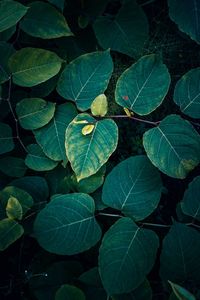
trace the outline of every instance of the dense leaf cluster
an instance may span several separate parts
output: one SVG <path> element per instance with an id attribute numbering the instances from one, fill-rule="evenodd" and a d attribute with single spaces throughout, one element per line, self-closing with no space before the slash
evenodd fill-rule
<path id="1" fill-rule="evenodd" d="M 93 1 L 87 0 L 77 1 L 51 0 L 46 1 L 10 0 L 0 0 L 0 206 L 0 251 L 6 255 L 16 249 L 20 252 L 19 263 L 14 255 L 12 264 L 19 264 L 18 271 L 9 274 L 5 284 L 0 285 L 0 298 L 15 295 L 15 299 L 78 300 L 98 299 L 103 300 L 200 299 L 200 213 L 200 177 L 197 172 L 200 159 L 200 141 L 198 120 L 200 116 L 200 67 L 185 70 L 177 80 L 161 49 L 151 51 L 153 21 L 156 16 L 145 9 L 158 1 L 112 0 Z M 177 35 L 197 46 L 200 42 L 200 1 L 169 0 L 164 5 L 164 10 Z M 172 203 L 169 194 L 176 184 L 186 189 Z M 125 157 L 119 155 L 121 147 L 125 148 L 132 143 L 134 152 L 127 151 Z M 116 80 L 115 70 L 119 61 L 126 63 Z M 30 252 L 25 263 L 23 251 L 26 245 Z M 33 246 L 35 253 L 30 253 Z"/>

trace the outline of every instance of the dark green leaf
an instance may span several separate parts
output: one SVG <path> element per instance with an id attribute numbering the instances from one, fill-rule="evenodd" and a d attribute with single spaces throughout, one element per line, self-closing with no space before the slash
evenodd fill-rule
<path id="1" fill-rule="evenodd" d="M 65 284 L 60 287 L 56 293 L 55 298 L 55 300 L 84 300 L 86 299 L 84 293 L 78 288 L 74 286 Z"/>
<path id="2" fill-rule="evenodd" d="M 5 174 L 11 177 L 21 177 L 25 175 L 27 169 L 24 162 L 24 159 L 15 157 L 8 156 L 6 157 L 0 158 L 0 170 Z"/>
<path id="3" fill-rule="evenodd" d="M 2 251 L 9 247 L 9 246 L 22 236 L 24 232 L 23 227 L 15 221 L 10 219 L 4 219 L 0 221 L 0 251 Z"/>
<path id="4" fill-rule="evenodd" d="M 9 72 L 8 65 L 8 61 L 10 57 L 15 51 L 12 45 L 5 42 L 0 42 L 0 84 L 1 84 L 8 80 L 10 75 Z"/>
<path id="5" fill-rule="evenodd" d="M 12 151 L 14 148 L 14 144 L 12 134 L 12 130 L 10 126 L 4 123 L 1 123 L 0 121 L 0 154 L 6 153 Z"/>

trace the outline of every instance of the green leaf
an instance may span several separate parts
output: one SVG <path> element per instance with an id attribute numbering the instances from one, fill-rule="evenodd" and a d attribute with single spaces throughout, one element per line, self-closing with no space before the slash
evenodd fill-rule
<path id="1" fill-rule="evenodd" d="M 0 170 L 5 174 L 11 177 L 23 177 L 25 174 L 27 169 L 24 162 L 24 159 L 15 157 L 8 156 L 6 157 L 0 158 Z"/>
<path id="2" fill-rule="evenodd" d="M 102 244 L 100 248 L 99 261 L 99 270 L 103 285 L 109 295 L 127 293 L 138 287 L 144 280 L 146 276 L 150 271 L 156 258 L 156 254 L 159 244 L 158 237 L 153 231 L 140 228 L 129 218 L 121 218 L 107 231 L 103 238 Z"/>
<path id="3" fill-rule="evenodd" d="M 188 227 L 187 225 L 175 222 L 168 233 L 164 238 L 160 260 L 161 265 L 160 270 L 160 274 L 163 280 L 170 280 L 174 282 L 181 283 L 185 281 L 190 281 L 196 284 L 200 283 L 200 260 L 199 256 L 200 242 L 200 233 L 195 229 Z"/>
<path id="4" fill-rule="evenodd" d="M 102 287 L 102 284 L 98 269 L 98 267 L 93 267 L 95 268 L 90 269 L 87 271 L 81 274 L 80 278 L 79 276 L 79 281 L 80 281 L 87 285 L 92 286 L 98 287 Z"/>
<path id="5" fill-rule="evenodd" d="M 14 47 L 12 45 L 5 42 L 0 42 L 0 67 L 1 65 L 0 72 L 0 85 L 8 80 L 9 80 L 9 75 L 10 77 L 8 66 L 8 61 L 10 57 L 15 51 Z"/>
<path id="6" fill-rule="evenodd" d="M 44 209 L 40 211 L 36 218 L 34 225 L 34 229 L 35 235 L 41 247 L 50 252 L 62 255 L 72 255 L 86 251 L 97 243 L 101 236 L 101 230 L 94 216 L 95 208 L 93 199 L 89 195 L 74 193 L 75 194 L 61 195 L 54 196 Z"/>
<path id="7" fill-rule="evenodd" d="M 113 64 L 112 59 L 110 55 L 110 51 L 99 51 L 91 53 L 82 55 L 77 58 L 67 65 L 62 73 L 58 82 L 57 91 L 63 98 L 74 101 L 79 109 L 82 111 L 89 109 L 93 101 L 97 96 L 105 91 L 108 85 L 113 69 Z"/>
<path id="8" fill-rule="evenodd" d="M 161 58 L 154 54 L 150 54 L 142 57 L 121 75 L 117 82 L 115 93 L 116 102 L 121 106 L 129 109 L 140 115 L 146 115 L 150 113 L 156 109 L 160 105 L 164 99 L 168 91 L 170 83 L 170 75 L 166 66 L 162 63 Z"/>
<path id="9" fill-rule="evenodd" d="M 131 157 L 118 164 L 111 172 L 106 178 L 105 182 L 103 186 L 102 200 L 107 206 L 123 211 L 121 212 L 130 217 L 134 218 L 134 220 L 141 220 L 145 218 L 153 212 L 156 208 L 159 202 L 161 197 L 162 187 L 162 182 L 158 171 L 151 163 L 146 156 L 140 155 L 142 156 L 137 156 Z"/>
<path id="10" fill-rule="evenodd" d="M 92 117 L 87 114 L 83 113 L 78 115 L 69 125 L 66 131 L 66 141 L 65 143 L 67 156 L 76 175 L 78 181 L 94 174 L 100 169 L 103 164 L 105 164 L 111 155 L 115 150 L 117 146 L 118 138 L 118 130 L 117 126 L 113 120 L 103 120 L 97 121 Z M 91 134 L 83 136 L 82 132 L 82 128 L 86 125 L 82 124 L 76 124 L 82 120 L 86 120 L 90 123 L 94 123 L 95 127 Z"/>
<path id="11" fill-rule="evenodd" d="M 65 152 L 65 132 L 68 125 L 77 114 L 77 110 L 75 109 L 74 105 L 70 103 L 68 103 L 57 106 L 55 114 L 52 120 L 45 126 L 40 129 L 34 131 L 34 134 L 37 142 L 41 147 L 46 156 L 53 160 L 58 161 L 62 160 L 66 161 L 67 158 Z"/>
<path id="12" fill-rule="evenodd" d="M 35 171 L 48 171 L 54 169 L 58 164 L 58 162 L 52 160 L 47 157 L 44 153 L 39 145 L 35 144 L 31 144 L 27 147 L 28 153 L 26 157 L 25 162 L 25 163 L 27 167 Z"/>
<path id="13" fill-rule="evenodd" d="M 190 183 L 188 188 L 185 192 L 184 195 L 183 200 L 181 203 L 181 208 L 184 214 L 188 215 L 197 220 L 200 221 L 200 176 L 199 176 L 195 178 L 194 178 L 192 182 Z"/>
<path id="14" fill-rule="evenodd" d="M 22 236 L 24 232 L 23 227 L 15 221 L 10 219 L 4 219 L 0 221 L 0 251 L 2 251 L 9 247 L 9 246 Z"/>
<path id="15" fill-rule="evenodd" d="M 49 121 L 53 118 L 55 110 L 55 103 L 48 102 L 42 99 L 38 98 L 26 98 L 17 103 L 16 110 L 17 115 L 21 126 L 25 129 L 33 130 L 36 129 L 40 128 L 49 123 Z"/>
<path id="16" fill-rule="evenodd" d="M 31 195 L 34 200 L 35 204 L 40 205 L 40 203 L 44 204 L 46 201 L 49 195 L 49 191 L 48 186 L 46 181 L 43 177 L 37 176 L 26 176 L 21 178 L 13 180 L 9 185 L 12 185 L 19 188 L 24 190 Z"/>
<path id="17" fill-rule="evenodd" d="M 169 15 L 172 20 L 176 23 L 181 31 L 187 34 L 194 40 L 199 44 L 200 44 L 200 29 L 199 31 L 200 16 L 199 12 L 200 8 L 200 2 L 196 0 L 185 1 L 179 0 L 168 0 L 169 11 Z"/>
<path id="18" fill-rule="evenodd" d="M 183 113 L 193 118 L 200 118 L 200 112 L 199 108 L 200 102 L 200 89 L 199 82 L 200 72 L 200 68 L 196 68 L 191 70 L 181 77 L 180 79 L 177 83 L 175 87 L 174 94 L 173 98 L 175 103 L 178 105 Z"/>
<path id="19" fill-rule="evenodd" d="M 100 187 L 103 183 L 106 170 L 106 166 L 104 164 L 99 170 L 98 172 L 91 176 L 81 180 L 78 183 L 75 174 L 71 177 L 73 188 L 75 191 L 88 194 L 92 193 Z"/>
<path id="20" fill-rule="evenodd" d="M 15 25 L 26 13 L 28 9 L 28 7 L 26 7 L 20 3 L 16 1 L 8 0 L 1 0 L 0 3 L 0 32 L 1 32 Z"/>
<path id="21" fill-rule="evenodd" d="M 8 200 L 6 207 L 6 213 L 8 218 L 11 219 L 16 219 L 21 220 L 23 215 L 23 211 L 22 207 L 20 203 L 17 199 L 17 198 L 11 196 Z"/>
<path id="22" fill-rule="evenodd" d="M 63 166 L 59 165 L 55 168 L 55 169 L 46 173 L 46 179 L 48 183 L 51 195 L 58 194 L 66 194 L 70 192 L 71 187 L 70 180 L 71 172 L 70 172 L 68 167 L 64 168 Z"/>
<path id="23" fill-rule="evenodd" d="M 152 292 L 151 287 L 148 280 L 145 280 L 144 282 L 135 289 L 129 293 L 124 294 L 116 295 L 112 297 L 112 300 L 131 300 L 129 299 L 136 300 L 151 300 L 152 298 Z"/>
<path id="24" fill-rule="evenodd" d="M 44 39 L 50 39 L 59 38 L 65 36 L 69 36 L 73 35 L 63 15 L 56 9 L 51 5 L 47 3 L 40 1 L 35 1 L 28 5 L 30 7 L 26 15 L 20 23 L 21 29 L 28 34 L 34 37 L 38 37 Z"/>
<path id="25" fill-rule="evenodd" d="M 91 105 L 91 111 L 93 116 L 100 116 L 102 117 L 106 115 L 107 113 L 108 107 L 107 96 L 106 98 L 105 94 L 100 94 L 100 95 L 96 97 L 93 101 Z"/>
<path id="26" fill-rule="evenodd" d="M 13 26 L 8 29 L 2 32 L 0 32 L 0 40 L 3 41 L 8 41 L 15 32 L 16 30 L 16 26 Z"/>
<path id="27" fill-rule="evenodd" d="M 84 300 L 86 299 L 84 293 L 78 288 L 74 286 L 65 284 L 58 289 L 55 296 L 55 300 Z"/>
<path id="28" fill-rule="evenodd" d="M 0 154 L 3 154 L 12 151 L 14 148 L 14 144 L 12 134 L 12 130 L 10 126 L 4 123 L 0 122 Z"/>
<path id="29" fill-rule="evenodd" d="M 169 115 L 156 127 L 145 132 L 143 139 L 143 144 L 147 155 L 153 164 L 163 172 L 169 176 L 176 178 L 184 179 L 190 171 L 194 169 L 198 165 L 200 161 L 200 137 L 196 131 L 189 122 L 183 119 L 177 115 Z"/>
<path id="30" fill-rule="evenodd" d="M 131 0 L 125 2 L 122 6 L 117 15 L 113 19 L 113 16 L 102 16 L 97 19 L 94 24 L 93 27 L 96 37 L 100 45 L 104 49 L 111 49 L 123 53 L 132 57 L 140 56 L 142 51 L 143 51 L 144 45 L 148 38 L 149 27 L 147 18 L 142 9 L 135 1 Z"/>
<path id="31" fill-rule="evenodd" d="M 48 0 L 48 2 L 52 3 L 54 5 L 62 11 L 64 10 L 65 2 L 65 0 Z"/>
<path id="32" fill-rule="evenodd" d="M 9 58 L 9 67 L 12 74 L 13 79 L 14 83 L 20 86 L 27 87 L 31 87 L 46 81 L 56 75 L 61 69 L 62 59 L 58 57 L 55 53 L 47 50 L 36 48 L 32 48 L 28 47 L 26 48 L 22 48 Z"/>
<path id="33" fill-rule="evenodd" d="M 177 299 L 182 300 L 195 300 L 196 298 L 187 290 L 183 287 L 170 281 L 168 281 L 171 286 L 172 289 L 174 293 L 177 297 Z"/>
<path id="34" fill-rule="evenodd" d="M 18 188 L 14 186 L 7 186 L 1 191 L 0 192 L 0 200 L 3 206 L 6 208 L 7 205 L 10 198 L 16 198 L 21 206 L 22 207 L 23 215 L 25 215 L 30 208 L 31 208 L 33 204 L 33 200 L 30 194 L 25 191 L 25 190 Z"/>

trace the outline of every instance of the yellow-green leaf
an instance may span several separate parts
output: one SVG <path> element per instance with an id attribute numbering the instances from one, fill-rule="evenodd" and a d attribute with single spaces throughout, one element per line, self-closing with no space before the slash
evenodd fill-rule
<path id="1" fill-rule="evenodd" d="M 108 106 L 107 97 L 106 98 L 105 94 L 101 94 L 95 98 L 91 105 L 91 111 L 94 116 L 104 116 L 106 115 L 108 110 Z"/>
<path id="2" fill-rule="evenodd" d="M 6 213 L 8 218 L 11 219 L 16 219 L 21 220 L 23 215 L 23 210 L 21 205 L 17 198 L 11 196 L 8 200 L 6 208 Z"/>
<path id="3" fill-rule="evenodd" d="M 94 129 L 95 125 L 91 124 L 89 125 L 87 125 L 82 128 L 82 133 L 83 135 L 87 135 L 91 133 L 92 133 L 92 132 Z"/>

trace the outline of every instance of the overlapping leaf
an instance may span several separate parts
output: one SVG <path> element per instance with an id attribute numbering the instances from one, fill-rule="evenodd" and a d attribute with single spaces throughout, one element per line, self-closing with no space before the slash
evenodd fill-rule
<path id="1" fill-rule="evenodd" d="M 0 122 L 0 154 L 3 154 L 12 151 L 14 148 L 14 144 L 12 134 L 12 130 L 10 126 L 4 123 Z"/>
<path id="2" fill-rule="evenodd" d="M 159 244 L 157 235 L 153 231 L 140 228 L 129 218 L 121 218 L 107 231 L 103 238 L 99 256 L 99 270 L 103 285 L 109 295 L 127 293 L 138 287 L 143 281 L 153 266 L 156 256 L 157 249 Z"/>
<path id="3" fill-rule="evenodd" d="M 110 48 L 113 50 L 123 53 L 132 57 L 138 56 L 142 53 L 144 45 L 148 38 L 148 32 L 149 30 L 148 25 L 148 21 L 141 7 L 135 1 L 129 0 L 130 1 L 125 1 L 118 13 L 115 17 L 111 16 L 100 16 L 95 22 L 93 26 L 94 30 L 96 36 L 98 41 L 102 48 L 106 49 Z"/>
<path id="4" fill-rule="evenodd" d="M 103 93 L 106 89 L 113 70 L 113 63 L 109 51 L 99 51 L 80 56 L 76 59 L 66 66 L 59 80 L 57 88 L 58 93 L 64 98 L 75 102 L 78 108 L 82 111 L 84 111 L 90 108 L 92 102 L 98 95 Z"/>
<path id="5" fill-rule="evenodd" d="M 190 116 L 191 117 L 196 118 L 200 118 L 200 87 L 199 83 L 200 77 L 200 68 L 196 68 L 191 70 L 181 77 L 181 79 L 177 82 L 174 93 L 174 100 L 177 105 L 180 106 L 181 111 L 185 114 Z"/>
<path id="6" fill-rule="evenodd" d="M 188 173 L 192 170 L 199 164 L 200 160 L 200 136 L 188 121 L 184 120 L 178 115 L 169 115 L 156 127 L 145 132 L 143 139 L 143 144 L 146 151 L 147 155 L 153 164 L 161 170 L 161 171 L 169 176 L 182 179 L 186 177 Z"/>
<path id="7" fill-rule="evenodd" d="M 9 67 L 12 74 L 13 79 L 14 83 L 20 86 L 27 87 L 31 87 L 46 81 L 56 75 L 60 70 L 62 62 L 62 59 L 57 56 L 57 54 L 51 51 L 37 48 L 32 48 L 28 47 L 26 48 L 22 48 L 9 58 Z"/>
<path id="8" fill-rule="evenodd" d="M 161 196 L 162 184 L 161 179 L 159 173 L 156 169 L 151 163 L 146 156 L 135 156 L 127 159 L 117 165 L 106 178 L 103 188 L 102 199 L 105 204 L 110 207 L 120 210 L 125 214 L 137 220 L 143 219 L 149 215 L 154 211 L 158 204 Z"/>
<path id="9" fill-rule="evenodd" d="M 94 214 L 95 208 L 93 199 L 86 194 L 82 194 L 74 193 L 75 194 L 61 195 L 54 196 L 52 200 L 48 203 L 44 209 L 38 213 L 34 226 L 35 235 L 40 245 L 47 251 L 63 255 L 71 255 L 85 251 L 95 245 L 99 240 L 101 236 L 101 230 L 95 219 Z"/>
<path id="10" fill-rule="evenodd" d="M 57 161 L 61 160 L 66 161 L 67 158 L 65 152 L 65 132 L 68 125 L 75 116 L 76 116 L 77 112 L 74 106 L 70 103 L 68 103 L 57 106 L 55 114 L 52 120 L 45 126 L 39 129 L 34 131 L 34 134 L 37 142 L 41 147 L 46 156 L 53 160 Z"/>
<path id="11" fill-rule="evenodd" d="M 66 140 L 65 144 L 67 157 L 71 164 L 72 168 L 76 174 L 78 181 L 82 179 L 90 176 L 96 173 L 100 169 L 103 164 L 105 164 L 111 155 L 115 150 L 117 146 L 118 140 L 118 130 L 117 126 L 114 121 L 109 119 L 105 120 L 96 121 L 94 118 L 87 114 L 83 113 L 78 115 L 70 124 L 67 129 L 66 134 Z M 92 132 L 87 135 L 83 135 L 82 129 L 86 124 L 82 122 L 90 123 L 94 124 L 94 128 Z"/>
<path id="12" fill-rule="evenodd" d="M 0 220 L 0 251 L 2 251 L 4 250 L 18 239 L 21 237 L 24 232 L 23 227 L 14 220 L 6 218 L 7 219 Z"/>
<path id="13" fill-rule="evenodd" d="M 29 4 L 29 9 L 27 13 L 23 19 L 20 24 L 21 29 L 28 34 L 32 36 L 37 37 L 44 39 L 50 39 L 73 35 L 70 30 L 66 21 L 63 15 L 55 8 L 51 5 L 47 3 L 40 1 L 35 1 Z"/>

